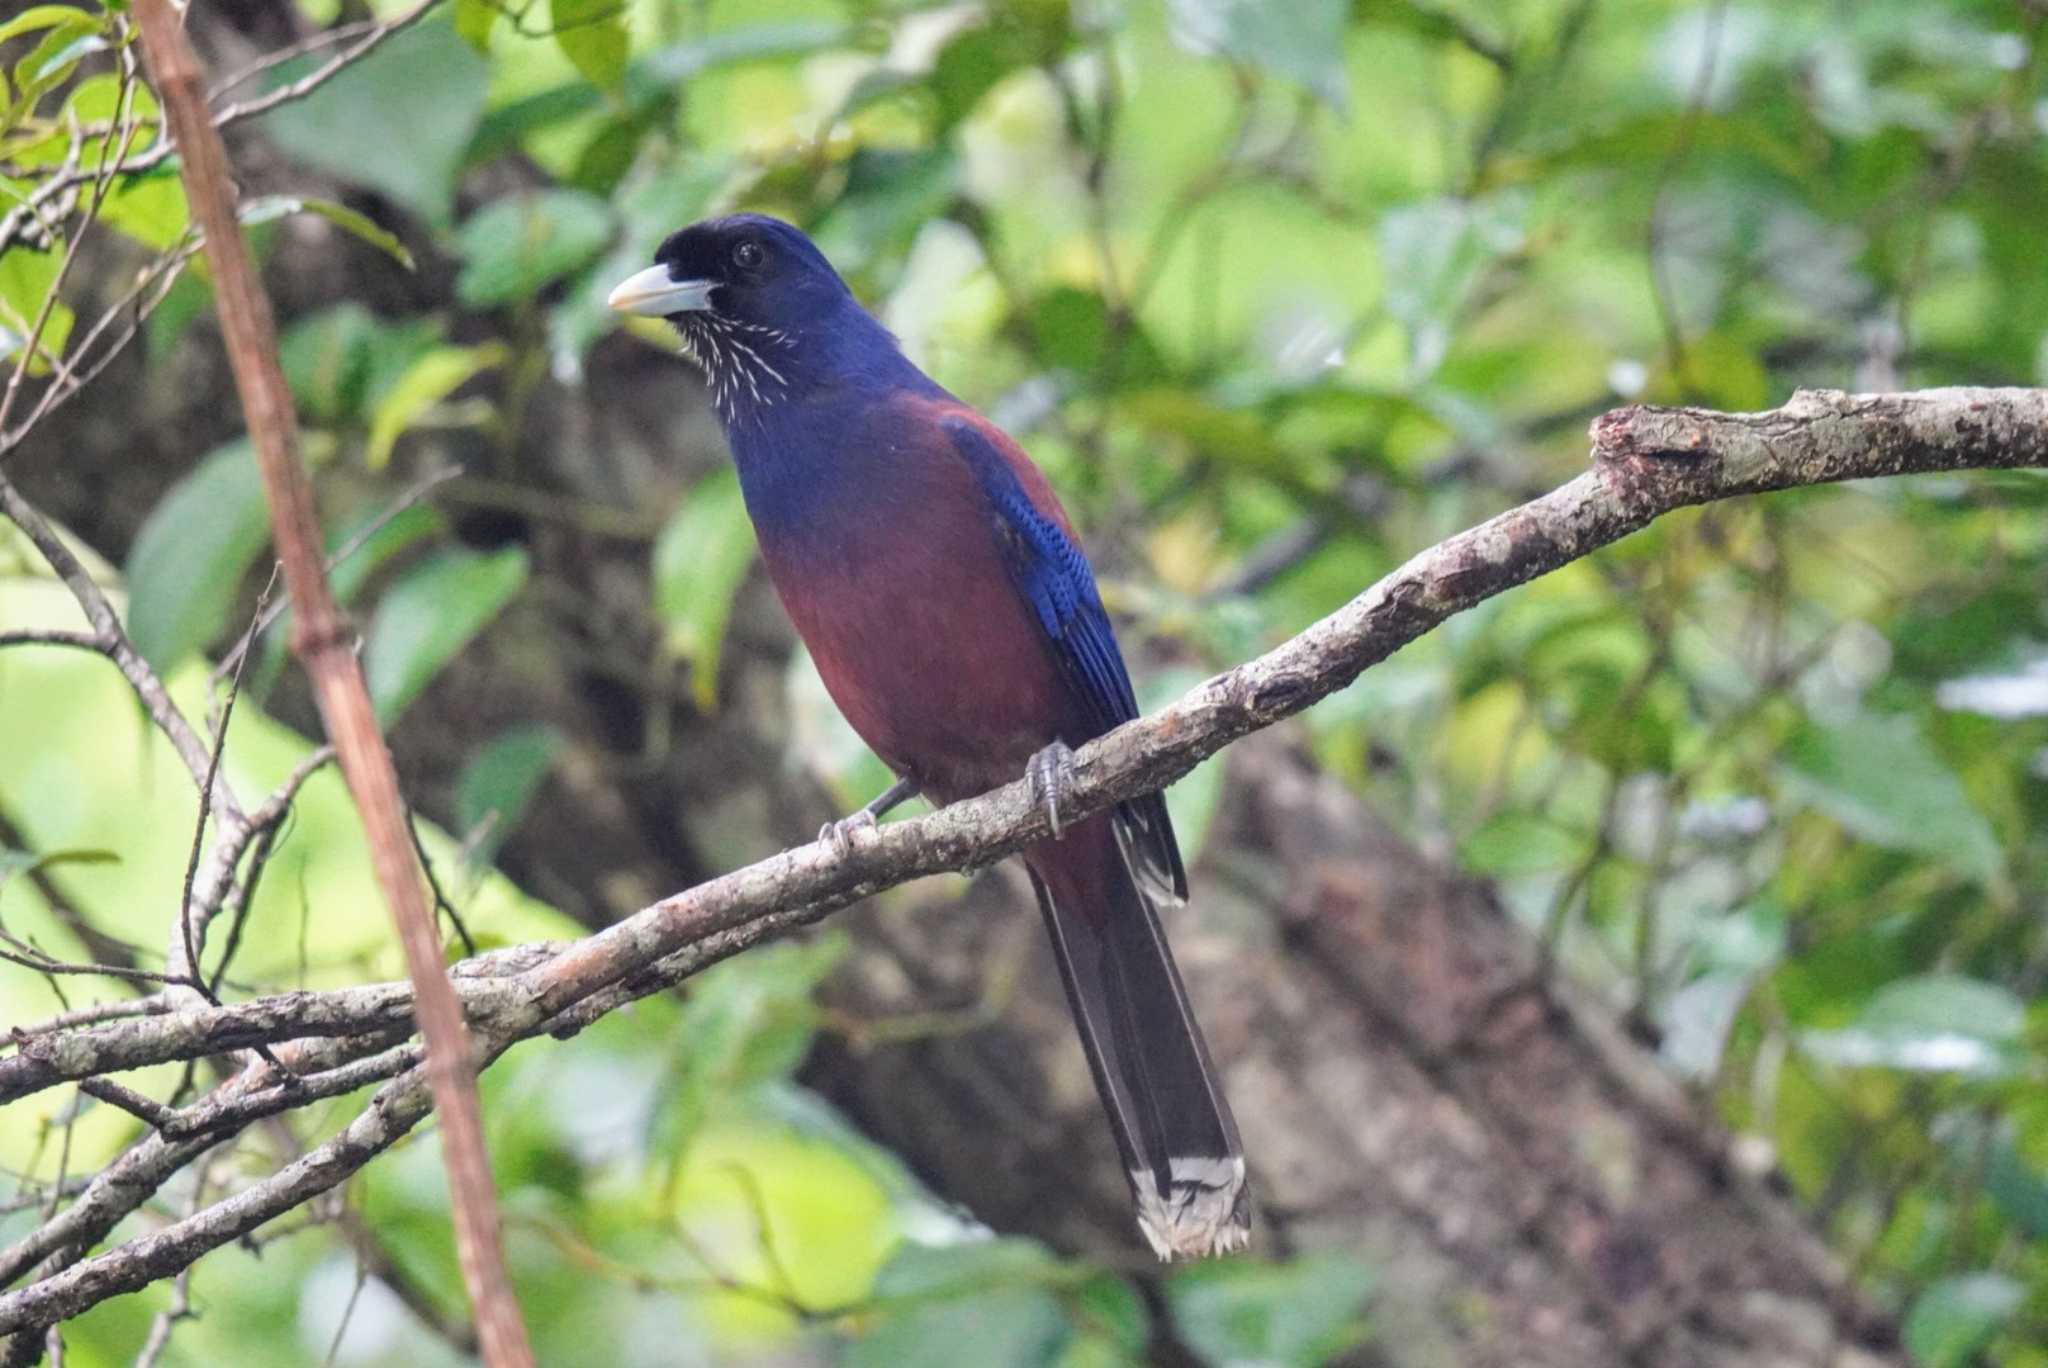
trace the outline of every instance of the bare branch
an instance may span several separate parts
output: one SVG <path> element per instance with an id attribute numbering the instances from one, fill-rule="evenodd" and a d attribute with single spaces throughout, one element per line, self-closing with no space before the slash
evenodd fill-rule
<path id="1" fill-rule="evenodd" d="M 178 279 L 184 267 L 203 245 L 188 234 L 187 240 L 156 258 L 138 274 L 135 282 L 123 296 L 110 305 L 82 338 L 75 339 L 69 347 L 71 355 L 63 370 L 41 392 L 32 411 L 12 430 L 0 431 L 0 462 L 25 442 L 27 437 L 45 417 L 92 383 L 126 349 Z M 94 356 L 93 348 L 118 320 L 127 324 Z"/>
<path id="2" fill-rule="evenodd" d="M 152 1015 L 169 1010 L 168 999 L 160 994 L 129 999 L 115 999 L 78 1008 L 41 1022 L 22 1027 L 13 1028 L 11 1033 L 17 1040 L 25 1037 L 75 1029 L 108 1021 Z"/>
<path id="3" fill-rule="evenodd" d="M 357 553 L 394 519 L 439 487 L 461 476 L 460 466 L 447 466 L 431 472 L 406 489 L 387 507 L 354 533 L 325 560 L 324 567 L 330 574 Z M 262 605 L 250 626 L 215 667 L 208 682 L 216 689 L 237 669 L 253 644 L 290 606 L 288 598 Z"/>
<path id="4" fill-rule="evenodd" d="M 87 1095 L 127 1112 L 153 1127 L 162 1129 L 175 1118 L 175 1111 L 134 1090 L 105 1078 L 90 1078 L 80 1082 L 79 1090 Z"/>
<path id="5" fill-rule="evenodd" d="M 0 1302 L 0 1331 L 59 1322 L 108 1297 L 137 1289 L 190 1264 L 203 1254 L 248 1232 L 341 1182 L 404 1135 L 428 1113 L 430 1093 L 422 1068 L 414 1068 L 381 1087 L 368 1105 L 340 1134 L 268 1177 L 194 1215 L 45 1278 Z M 208 1140 L 169 1142 L 153 1136 L 130 1155 L 156 1150 L 151 1168 L 175 1170 L 215 1142 Z M 92 1189 L 63 1215 L 67 1218 L 87 1205 Z"/>
<path id="6" fill-rule="evenodd" d="M 212 112 L 211 121 L 216 131 L 303 98 L 367 55 L 387 39 L 416 23 L 432 10 L 439 0 L 420 0 L 412 8 L 366 29 L 361 37 L 307 76 L 247 101 L 231 103 Z M 16 207 L 0 217 L 0 249 L 7 247 L 30 219 L 40 221 L 43 208 L 77 186 L 93 181 L 101 169 L 74 169 L 48 177 Z M 115 160 L 107 172 L 111 175 L 132 175 L 153 169 L 169 159 L 175 146 L 161 139 L 147 151 Z M 233 76 L 222 88 L 233 88 L 254 70 Z"/>
<path id="7" fill-rule="evenodd" d="M 1845 480 L 1971 469 L 2048 468 L 2048 390 L 1951 389 L 1882 396 L 1803 391 L 1781 410 L 1745 415 L 1632 406 L 1594 421 L 1592 471 L 1421 553 L 1327 618 L 1261 657 L 1211 679 L 1160 712 L 1119 729 L 1077 751 L 1070 811 L 1077 817 L 1168 783 L 1239 737 L 1301 711 L 1454 614 L 1622 538 L 1667 512 L 1715 500 Z M 278 997 L 28 1038 L 0 1066 L 0 1102 L 60 1081 L 267 1040 L 304 1039 L 289 1052 L 311 1092 L 338 1078 L 389 1080 L 342 1134 L 233 1196 L 0 1299 L 0 1333 L 46 1324 L 185 1268 L 196 1258 L 341 1182 L 427 1115 L 429 1094 L 416 1046 L 395 1044 L 412 1006 L 405 985 L 390 984 Z M 983 866 L 1047 834 L 1044 815 L 1022 780 L 984 796 L 858 835 L 844 856 L 823 842 L 798 847 L 658 903 L 583 941 L 494 952 L 457 966 L 458 988 L 485 1060 L 541 1030 L 563 1035 L 745 947 L 914 876 Z M 150 1191 L 212 1141 L 167 1139 L 157 1133 L 92 1182 L 77 1202 L 0 1259 L 0 1283 L 47 1255 L 97 1242 L 130 1188 Z M 295 1105 L 268 1075 L 186 1111 L 241 1125 L 252 1107 Z"/>
<path id="8" fill-rule="evenodd" d="M 62 646 L 109 655 L 112 643 L 107 639 L 92 633 L 58 629 L 37 629 L 29 628 L 0 632 L 0 647 L 20 645 L 51 645 Z"/>
<path id="9" fill-rule="evenodd" d="M 130 154 L 142 124 L 134 115 L 134 94 L 139 81 L 133 52 L 123 43 L 119 48 L 120 83 L 116 103 L 122 134 L 118 151 L 110 158 L 103 143 L 99 162 L 90 171 L 92 191 L 82 211 L 85 224 L 95 220 L 112 186 L 116 167 Z M 77 258 L 85 234 L 81 230 L 70 235 L 52 281 L 46 289 L 37 314 L 26 335 L 16 365 L 0 397 L 0 432 L 4 432 L 23 382 L 38 351 L 45 330 L 55 312 L 61 290 Z M 126 20 L 115 20 L 121 32 L 126 33 Z M 52 355 L 52 365 L 61 365 L 60 359 Z M 74 148 L 78 139 L 74 124 Z"/>
<path id="10" fill-rule="evenodd" d="M 461 1268 L 476 1315 L 484 1361 L 494 1368 L 525 1368 L 533 1356 L 503 1261 L 495 1193 L 486 1150 L 467 1033 L 443 964 L 439 935 L 414 857 L 395 769 L 375 718 L 362 671 L 325 576 L 320 528 L 299 450 L 292 400 L 280 363 L 273 316 L 238 224 L 232 178 L 215 116 L 207 107 L 201 69 L 169 0 L 138 0 L 135 11 L 158 99 L 173 129 L 188 199 L 206 237 L 221 327 L 260 470 L 295 620 L 294 645 L 312 681 L 319 712 L 365 826 L 376 876 L 398 927 L 428 1049 L 427 1075 L 440 1113 Z M 338 71 L 393 29 L 331 58 L 327 68 Z M 407 20 L 423 15 L 433 0 L 420 0 Z M 246 106 L 251 111 L 274 101 L 267 96 Z"/>
<path id="11" fill-rule="evenodd" d="M 285 1084 L 268 1065 L 256 1064 L 215 1089 L 209 1100 L 180 1110 L 178 1123 L 145 1137 L 87 1184 L 70 1206 L 0 1254 L 0 1285 L 15 1281 L 35 1265 L 69 1263 L 65 1255 L 83 1253 L 205 1151 L 257 1120 L 318 1100 L 339 1096 L 418 1068 L 424 1052 L 416 1045 L 392 1042 L 388 1036 L 362 1043 L 360 1058 L 336 1062 L 353 1044 L 321 1042 L 309 1047 L 282 1051 L 286 1065 L 297 1072 L 297 1083 Z"/>

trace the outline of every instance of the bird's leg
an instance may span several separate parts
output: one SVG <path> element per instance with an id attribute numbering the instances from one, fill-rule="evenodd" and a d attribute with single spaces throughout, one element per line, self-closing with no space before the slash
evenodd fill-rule
<path id="1" fill-rule="evenodd" d="M 854 833 L 875 826 L 879 818 L 919 792 L 918 782 L 908 778 L 898 778 L 891 786 L 876 798 L 849 816 L 822 825 L 817 840 L 830 842 L 836 854 L 844 857 L 850 850 Z"/>
<path id="2" fill-rule="evenodd" d="M 1062 833 L 1059 806 L 1073 784 L 1072 764 L 1073 752 L 1064 742 L 1057 739 L 1033 756 L 1027 766 L 1027 775 L 1033 799 L 1045 808 L 1054 838 L 1058 839 Z"/>

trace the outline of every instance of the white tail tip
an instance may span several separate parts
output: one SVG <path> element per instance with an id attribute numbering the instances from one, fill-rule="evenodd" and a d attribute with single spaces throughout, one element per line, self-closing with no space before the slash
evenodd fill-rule
<path id="1" fill-rule="evenodd" d="M 1170 1192 L 1162 1198 L 1150 1170 L 1133 1170 L 1130 1175 L 1136 1197 L 1138 1226 L 1161 1261 L 1225 1255 L 1244 1248 L 1249 1243 L 1250 1223 L 1245 1200 L 1245 1168 L 1243 1158 L 1177 1157 L 1170 1160 Z"/>

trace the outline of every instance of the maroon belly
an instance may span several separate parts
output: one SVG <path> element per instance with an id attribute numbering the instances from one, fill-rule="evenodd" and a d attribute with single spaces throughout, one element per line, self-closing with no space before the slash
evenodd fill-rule
<path id="1" fill-rule="evenodd" d="M 769 572 L 834 701 L 857 733 L 896 771 L 917 781 L 930 797 L 946 803 L 1021 777 L 1029 756 L 1072 730 L 1065 683 L 1040 629 L 1011 583 L 981 518 L 895 530 L 833 564 L 809 555 L 799 560 L 763 545 Z"/>

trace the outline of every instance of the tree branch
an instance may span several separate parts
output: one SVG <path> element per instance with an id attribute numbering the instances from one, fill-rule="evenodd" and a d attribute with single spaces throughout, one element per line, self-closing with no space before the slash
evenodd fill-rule
<path id="1" fill-rule="evenodd" d="M 164 734 L 197 786 L 202 785 L 212 763 L 208 746 L 170 699 L 159 677 L 131 643 L 110 600 L 56 532 L 5 476 L 0 472 L 0 512 L 17 525 L 70 590 L 94 629 L 89 638 L 94 648 L 106 653 L 121 671 L 158 729 Z M 214 815 L 224 828 L 238 829 L 247 824 L 231 790 L 224 782 L 211 789 L 210 799 Z"/>
<path id="2" fill-rule="evenodd" d="M 1067 813 L 1075 818 L 1169 783 L 1238 738 L 1300 712 L 1455 613 L 1601 548 L 1682 507 L 1775 490 L 1856 479 L 1972 469 L 2048 468 L 2048 390 L 1951 389 L 1881 396 L 1802 391 L 1781 410 L 1745 415 L 1634 406 L 1601 416 L 1592 426 L 1594 468 L 1561 487 L 1424 551 L 1333 614 L 1266 654 L 1209 680 L 1166 708 L 1080 748 Z M 800 846 L 662 901 L 583 941 L 493 952 L 457 966 L 458 988 L 485 1060 L 541 1030 L 563 1035 L 739 950 L 914 876 L 984 866 L 1050 833 L 1023 781 L 939 812 L 859 833 L 844 856 L 823 842 Z M 365 1111 L 332 1140 L 232 1197 L 0 1299 L 0 1333 L 72 1316 L 105 1298 L 171 1276 L 205 1253 L 341 1182 L 428 1114 L 428 1088 L 420 1068 L 392 1042 L 412 1010 L 405 985 L 385 984 L 261 1000 L 29 1036 L 0 1065 L 0 1103 L 63 1081 L 262 1041 L 307 1040 L 304 1049 L 356 1085 L 388 1077 Z M 63 1236 L 31 1235 L 41 1250 L 90 1244 L 113 1225 L 74 1219 L 99 1193 L 121 1187 L 112 1168 L 50 1226 L 72 1222 Z M 219 1142 L 221 1130 L 209 1142 L 152 1135 L 122 1160 L 161 1182 L 171 1148 Z M 250 1103 L 294 1105 L 276 1086 L 255 1097 L 217 1096 L 219 1125 L 241 1121 Z M 0 1281 L 20 1271 L 20 1246 L 0 1258 Z M 338 1037 L 325 1053 L 313 1037 Z"/>
<path id="3" fill-rule="evenodd" d="M 502 1256 L 496 1200 L 483 1133 L 467 1031 L 443 966 L 439 936 L 414 857 L 395 769 L 376 721 L 361 667 L 326 578 L 320 527 L 299 452 L 292 401 L 279 358 L 273 317 L 239 226 L 226 152 L 205 96 L 201 69 L 169 0 L 138 0 L 135 11 L 156 93 L 175 135 L 183 180 L 215 274 L 217 310 L 260 471 L 294 615 L 293 644 L 311 679 L 319 712 L 365 826 L 375 873 L 398 926 L 428 1053 L 427 1074 L 441 1118 L 461 1269 L 476 1315 L 484 1361 L 494 1368 L 524 1368 L 534 1361 Z M 336 70 L 353 58 L 346 51 L 328 65 Z"/>
<path id="4" fill-rule="evenodd" d="M 352 43 L 308 75 L 252 99 L 227 104 L 209 115 L 214 129 L 223 129 L 308 95 L 370 53 L 383 42 L 424 18 L 441 0 L 417 0 L 412 7 L 388 19 L 362 28 Z M 107 167 L 88 170 L 75 168 L 50 176 L 10 211 L 0 215 L 0 250 L 7 248 L 32 219 L 39 221 L 42 208 L 76 186 L 89 182 L 101 175 L 135 175 L 161 165 L 174 153 L 176 144 L 161 140 L 143 152 L 118 157 Z M 265 59 L 223 83 L 223 92 L 236 86 L 265 68 L 313 51 L 312 43 L 301 43 Z"/>

